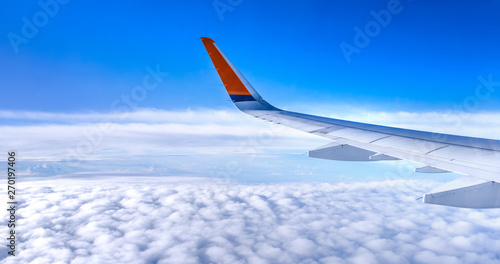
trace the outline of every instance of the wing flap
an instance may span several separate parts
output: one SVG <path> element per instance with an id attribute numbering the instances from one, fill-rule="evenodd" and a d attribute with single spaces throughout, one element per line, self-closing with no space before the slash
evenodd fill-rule
<path id="1" fill-rule="evenodd" d="M 450 171 L 445 170 L 430 166 L 422 166 L 424 167 L 415 168 L 414 171 L 420 173 L 447 173 Z"/>
<path id="2" fill-rule="evenodd" d="M 313 150 L 307 152 L 308 157 L 318 158 L 331 160 L 346 161 L 373 161 L 369 158 L 378 153 L 371 151 L 365 149 L 359 148 L 345 144 L 339 144 L 334 142 Z"/>
<path id="3" fill-rule="evenodd" d="M 500 207 L 500 184 L 493 181 L 486 181 L 469 176 L 465 176 L 456 180 L 443 185 L 423 196 L 423 202 L 425 203 L 442 205 L 467 208 L 496 208 Z"/>

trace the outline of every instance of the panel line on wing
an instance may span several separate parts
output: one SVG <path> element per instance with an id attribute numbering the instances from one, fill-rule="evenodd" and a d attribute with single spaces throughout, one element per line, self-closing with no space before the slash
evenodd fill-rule
<path id="1" fill-rule="evenodd" d="M 427 155 L 431 153 L 439 150 L 450 146 L 451 145 L 445 145 L 447 146 L 443 146 L 430 151 L 424 154 Z"/>
<path id="2" fill-rule="evenodd" d="M 371 124 L 367 124 L 338 119 L 315 116 L 291 112 L 284 111 L 280 114 L 297 118 L 306 119 L 329 124 L 343 126 L 356 129 L 361 129 L 373 132 L 386 134 L 396 136 L 410 138 L 418 140 L 424 140 L 426 141 L 465 147 L 472 147 L 480 149 L 495 151 L 500 151 L 500 141 L 480 138 L 471 138 L 462 136 L 441 134 L 400 128 L 380 126 Z M 441 137 L 448 138 L 448 140 L 436 140 L 435 137 Z"/>
<path id="3" fill-rule="evenodd" d="M 392 136 L 393 135 L 388 135 L 383 137 L 382 137 L 369 142 L 368 144 L 371 144 L 380 140 L 388 138 Z"/>

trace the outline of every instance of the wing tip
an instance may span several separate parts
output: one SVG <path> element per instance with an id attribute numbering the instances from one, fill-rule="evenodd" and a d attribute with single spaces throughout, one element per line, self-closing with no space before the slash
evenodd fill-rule
<path id="1" fill-rule="evenodd" d="M 203 41 L 202 42 L 206 44 L 211 44 L 216 42 L 210 38 L 206 37 L 201 37 L 199 38 Z"/>

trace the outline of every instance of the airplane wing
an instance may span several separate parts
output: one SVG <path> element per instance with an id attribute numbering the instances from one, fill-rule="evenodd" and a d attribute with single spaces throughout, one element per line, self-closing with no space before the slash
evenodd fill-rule
<path id="1" fill-rule="evenodd" d="M 266 102 L 236 68 L 218 47 L 212 39 L 201 37 L 202 41 L 229 95 L 236 107 L 245 113 L 260 119 L 290 127 L 333 140 L 331 143 L 308 152 L 308 156 L 323 159 L 349 161 L 372 161 L 404 159 L 422 164 L 423 166 L 415 169 L 416 172 L 427 173 L 455 172 L 466 175 L 442 186 L 424 195 L 422 201 L 426 203 L 469 208 L 500 208 L 500 141 L 488 139 L 468 137 L 420 131 L 362 123 L 310 115 L 281 110 Z"/>

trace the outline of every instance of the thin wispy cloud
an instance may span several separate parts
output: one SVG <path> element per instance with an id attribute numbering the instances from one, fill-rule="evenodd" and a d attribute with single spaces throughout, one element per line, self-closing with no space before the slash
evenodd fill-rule
<path id="1" fill-rule="evenodd" d="M 150 109 L 142 109 L 128 113 L 76 113 L 72 114 L 35 112 L 18 112 L 4 111 L 0 112 L 0 119 L 3 123 L 0 127 L 5 134 L 17 136 L 0 138 L 0 143 L 10 149 L 16 149 L 22 152 L 25 158 L 35 159 L 43 157 L 46 159 L 59 160 L 69 153 L 75 152 L 84 158 L 103 156 L 105 153 L 140 154 L 151 152 L 173 154 L 214 153 L 244 153 L 242 145 L 252 145 L 252 151 L 289 149 L 305 151 L 328 142 L 327 140 L 289 128 L 254 119 L 234 110 L 214 110 L 206 109 L 179 111 L 169 111 Z M 338 113 L 326 115 L 356 121 L 422 130 L 489 138 L 500 138 L 500 113 L 476 113 L 465 116 L 461 113 L 419 113 L 399 112 L 395 113 L 360 111 L 352 113 Z"/>
<path id="2" fill-rule="evenodd" d="M 3 145 L 20 151 L 26 158 L 35 159 L 39 156 L 55 160 L 62 159 L 69 153 L 75 152 L 83 157 L 101 156 L 109 152 L 127 155 L 162 152 L 168 154 L 216 153 L 225 152 L 244 152 L 241 146 L 252 138 L 265 137 L 267 141 L 273 140 L 273 144 L 258 144 L 262 149 L 269 148 L 275 149 L 280 148 L 292 149 L 297 148 L 302 148 L 304 141 L 321 142 L 313 136 L 305 134 L 294 130 L 253 119 L 235 111 L 214 110 L 180 111 L 172 112 L 147 109 L 128 113 L 96 113 L 74 114 L 23 112 L 1 112 L 0 117 L 5 120 L 38 121 L 44 122 L 32 122 L 28 124 L 0 126 L 6 134 L 17 134 L 15 139 L 5 137 L 1 139 Z"/>
<path id="3" fill-rule="evenodd" d="M 198 109 L 196 110 L 170 111 L 149 108 L 142 108 L 135 111 L 127 112 L 92 112 L 70 113 L 48 112 L 26 111 L 12 111 L 0 110 L 0 119 L 11 120 L 26 120 L 52 122 L 75 123 L 90 123 L 113 122 L 130 122 L 153 123 L 175 122 L 190 123 L 197 123 L 209 119 L 218 122 L 234 122 L 241 119 L 237 119 L 238 112 L 229 110 Z"/>

